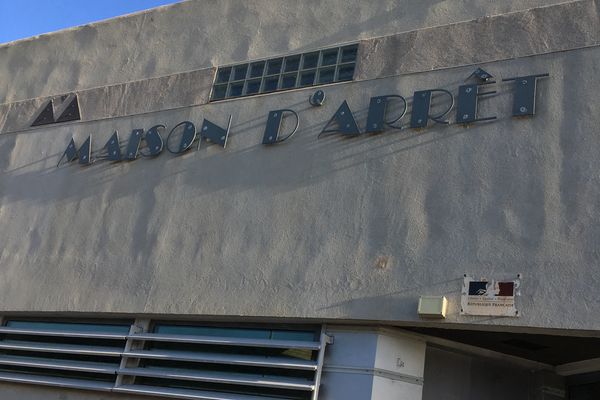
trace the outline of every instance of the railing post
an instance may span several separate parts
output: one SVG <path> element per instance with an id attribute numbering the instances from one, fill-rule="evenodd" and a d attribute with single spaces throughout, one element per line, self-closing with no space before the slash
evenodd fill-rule
<path id="1" fill-rule="evenodd" d="M 318 398 L 320 384 L 325 354 L 326 346 L 333 344 L 334 339 L 333 336 L 329 336 L 326 331 L 326 325 L 323 324 L 320 337 L 321 346 L 319 350 L 317 361 L 317 370 L 315 374 L 315 378 L 314 383 L 315 387 L 312 396 L 312 400 L 317 400 Z"/>
<path id="2" fill-rule="evenodd" d="M 131 338 L 128 338 L 125 345 L 124 352 L 121 358 L 119 369 L 137 367 L 140 360 L 137 358 L 130 358 L 125 355 L 128 351 L 143 349 L 144 345 L 144 341 L 135 340 Z M 148 332 L 150 325 L 150 319 L 135 319 L 134 323 L 131 325 L 129 333 L 130 335 Z M 133 384 L 134 377 L 124 376 L 118 373 L 117 374 L 115 385 L 116 388 L 125 384 Z"/>

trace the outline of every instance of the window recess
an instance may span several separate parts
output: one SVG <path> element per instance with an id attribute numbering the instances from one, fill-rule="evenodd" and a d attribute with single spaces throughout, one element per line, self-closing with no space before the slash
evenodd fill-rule
<path id="1" fill-rule="evenodd" d="M 210 98 L 214 101 L 299 88 L 353 80 L 357 60 L 358 44 L 351 45 L 292 55 L 247 63 L 218 67 Z"/>

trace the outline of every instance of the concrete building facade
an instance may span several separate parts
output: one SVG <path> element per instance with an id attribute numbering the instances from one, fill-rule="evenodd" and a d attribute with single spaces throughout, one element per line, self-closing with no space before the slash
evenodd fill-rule
<path id="1" fill-rule="evenodd" d="M 600 303 L 598 299 L 600 256 L 600 118 L 598 103 L 600 64 L 600 5 L 597 0 L 557 1 L 342 1 L 190 1 L 0 46 L 0 302 L 0 392 L 2 399 L 111 399 L 155 397 L 197 399 L 505 399 L 590 399 L 600 393 Z M 464 309 L 466 276 L 478 281 L 514 282 L 515 315 L 501 316 Z M 419 314 L 419 298 L 448 301 L 444 316 Z M 111 160 L 112 149 L 119 149 L 119 161 Z"/>

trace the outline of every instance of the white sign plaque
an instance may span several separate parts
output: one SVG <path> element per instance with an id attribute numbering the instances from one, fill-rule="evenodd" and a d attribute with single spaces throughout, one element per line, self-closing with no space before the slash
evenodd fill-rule
<path id="1" fill-rule="evenodd" d="M 491 316 L 497 316 L 518 317 L 519 313 L 515 305 L 515 297 L 520 294 L 521 274 L 518 274 L 516 279 L 508 280 L 497 280 L 481 278 L 476 279 L 465 274 L 463 284 L 461 299 L 461 314 L 466 315 Z"/>

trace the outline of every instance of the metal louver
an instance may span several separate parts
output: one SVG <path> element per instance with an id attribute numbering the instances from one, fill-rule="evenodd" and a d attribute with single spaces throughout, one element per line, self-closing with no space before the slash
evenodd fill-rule
<path id="1" fill-rule="evenodd" d="M 332 339 L 320 330 L 296 330 L 274 327 L 256 326 L 249 328 L 162 324 L 152 324 L 147 320 L 134 324 L 95 324 L 9 321 L 5 326 L 0 326 L 0 381 L 35 384 L 62 387 L 185 399 L 225 400 L 290 399 L 317 400 L 325 347 Z"/>
<path id="2" fill-rule="evenodd" d="M 118 369 L 121 355 L 125 346 L 130 324 L 99 324 L 21 321 L 8 321 L 7 326 L 0 326 L 0 381 L 40 384 L 52 386 L 97 390 L 110 391 L 114 384 L 114 376 Z"/>

